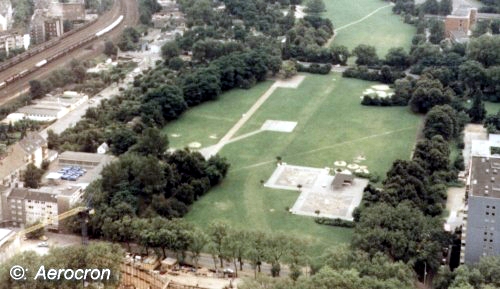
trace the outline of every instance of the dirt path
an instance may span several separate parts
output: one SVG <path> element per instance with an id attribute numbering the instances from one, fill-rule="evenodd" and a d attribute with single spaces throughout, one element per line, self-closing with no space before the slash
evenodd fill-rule
<path id="1" fill-rule="evenodd" d="M 364 21 L 378 12 L 383 9 L 394 6 L 394 3 L 391 3 L 391 4 L 384 6 L 378 8 L 366 15 L 358 20 L 352 22 L 337 28 L 337 29 L 334 30 L 334 34 L 329 40 L 326 44 L 327 47 L 329 47 L 335 38 L 338 32 L 353 25 L 360 23 Z"/>

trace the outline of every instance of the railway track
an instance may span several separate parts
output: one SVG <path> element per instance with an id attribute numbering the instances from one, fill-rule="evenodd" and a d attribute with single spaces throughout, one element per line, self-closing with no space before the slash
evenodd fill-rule
<path id="1" fill-rule="evenodd" d="M 137 0 L 116 0 L 111 10 L 94 22 L 69 35 L 56 39 L 55 43 L 49 43 L 45 49 L 39 51 L 35 50 L 33 54 L 16 62 L 10 63 L 11 66 L 2 70 L 2 66 L 0 66 L 0 105 L 4 104 L 14 98 L 25 92 L 29 86 L 28 82 L 33 79 L 37 78 L 41 79 L 48 75 L 52 70 L 63 65 L 73 58 L 89 58 L 98 55 L 100 49 L 86 50 L 81 49 L 95 44 L 102 39 L 115 38 L 121 33 L 122 29 L 130 25 L 135 25 L 138 20 Z"/>

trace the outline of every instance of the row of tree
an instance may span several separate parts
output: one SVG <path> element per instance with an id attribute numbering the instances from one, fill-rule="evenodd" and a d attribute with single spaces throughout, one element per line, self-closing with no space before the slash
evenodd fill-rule
<path id="1" fill-rule="evenodd" d="M 123 260 L 124 253 L 120 246 L 101 242 L 102 243 L 92 243 L 87 246 L 74 246 L 51 248 L 47 254 L 42 256 L 33 251 L 29 251 L 18 254 L 1 264 L 0 269 L 0 289 L 6 289 L 19 288 L 44 289 L 77 288 L 78 284 L 82 284 L 82 281 L 76 280 L 64 280 L 63 275 L 55 280 L 48 280 L 41 276 L 35 277 L 43 265 L 47 277 L 49 269 L 70 269 L 74 270 L 81 269 L 109 269 L 111 273 L 108 281 L 105 277 L 102 281 L 94 282 L 89 275 L 85 281 L 85 288 L 97 288 L 110 289 L 115 288 L 119 285 L 120 267 Z M 23 268 L 26 275 L 24 280 L 16 280 L 12 278 L 11 267 L 20 266 Z"/>

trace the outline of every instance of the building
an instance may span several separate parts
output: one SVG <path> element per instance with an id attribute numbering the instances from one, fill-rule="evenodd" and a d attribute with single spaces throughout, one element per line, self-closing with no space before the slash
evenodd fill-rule
<path id="1" fill-rule="evenodd" d="M 112 161 L 114 157 L 106 155 L 102 155 L 87 153 L 71 152 L 67 151 L 59 155 L 57 160 L 52 163 L 49 168 L 48 173 L 44 176 L 42 186 L 37 189 L 24 188 L 19 186 L 0 187 L 1 198 L 0 215 L 3 223 L 15 226 L 27 226 L 38 221 L 47 221 L 49 224 L 49 228 L 56 229 L 59 225 L 55 217 L 67 211 L 76 206 L 83 201 L 84 190 L 90 183 L 99 178 L 103 167 Z M 77 168 L 82 174 L 73 179 L 65 178 L 64 174 L 68 170 L 74 170 Z"/>
<path id="2" fill-rule="evenodd" d="M 30 27 L 30 32 L 31 42 L 34 44 L 39 44 L 54 38 L 61 36 L 63 33 L 63 21 L 62 17 L 54 17 L 50 16 L 48 9 L 36 9 L 32 17 Z"/>
<path id="3" fill-rule="evenodd" d="M 18 247 L 19 249 L 20 243 L 19 238 L 15 238 L 17 237 L 15 232 L 9 229 L 1 228 L 0 229 L 0 260 L 6 260 L 10 258 L 16 254 L 17 250 Z"/>
<path id="4" fill-rule="evenodd" d="M 109 147 L 107 143 L 105 142 L 101 144 L 97 149 L 97 153 L 100 154 L 105 154 L 109 151 Z"/>
<path id="5" fill-rule="evenodd" d="M 49 7 L 49 12 L 50 17 L 61 18 L 64 20 L 81 22 L 85 21 L 86 18 L 85 5 L 83 1 L 71 1 L 67 3 L 52 2 Z"/>
<path id="6" fill-rule="evenodd" d="M 16 33 L 4 32 L 0 32 L 0 50 L 4 50 L 7 52 L 10 50 L 24 48 L 26 49 L 25 42 L 25 35 L 23 35 Z"/>
<path id="7" fill-rule="evenodd" d="M 40 99 L 34 100 L 32 105 L 25 106 L 19 109 L 14 113 L 8 115 L 2 122 L 7 123 L 14 123 L 25 118 L 36 121 L 48 122 L 56 120 L 61 118 L 71 111 L 83 104 L 88 100 L 88 96 L 84 94 L 80 94 L 72 91 L 65 91 L 64 93 L 53 96 L 54 95 L 47 95 Z"/>
<path id="8" fill-rule="evenodd" d="M 176 11 L 174 12 L 163 12 L 155 13 L 152 17 L 152 22 L 155 28 L 161 29 L 164 28 L 170 29 L 181 28 L 181 29 L 186 27 L 186 20 L 183 13 L 181 12 Z"/>
<path id="9" fill-rule="evenodd" d="M 461 261 L 467 264 L 472 264 L 478 262 L 482 256 L 500 256 L 500 156 L 475 156 L 473 155 L 471 159 L 468 184 L 467 189 L 467 216 L 466 221 L 462 229 L 462 246 Z"/>
<path id="10" fill-rule="evenodd" d="M 21 172 L 25 169 L 28 164 L 32 163 L 39 167 L 41 166 L 42 162 L 48 158 L 48 146 L 47 141 L 36 132 L 29 132 L 22 140 L 8 148 L 4 156 L 1 156 L 0 161 L 0 185 L 9 187 L 13 186 L 20 181 Z"/>
<path id="11" fill-rule="evenodd" d="M 477 21 L 477 10 L 478 9 L 464 6 L 460 6 L 450 15 L 446 16 L 445 21 L 445 33 L 446 37 L 454 41 L 459 42 L 467 42 L 468 38 L 471 33 L 472 27 Z"/>
<path id="12" fill-rule="evenodd" d="M 12 22 L 13 11 L 11 1 L 9 0 L 0 0 L 0 31 L 4 31 L 10 29 Z"/>
<path id="13" fill-rule="evenodd" d="M 332 188 L 335 190 L 340 189 L 345 186 L 352 185 L 352 184 L 354 180 L 354 175 L 348 170 L 343 170 L 343 171 L 336 173 L 333 179 L 332 184 Z"/>

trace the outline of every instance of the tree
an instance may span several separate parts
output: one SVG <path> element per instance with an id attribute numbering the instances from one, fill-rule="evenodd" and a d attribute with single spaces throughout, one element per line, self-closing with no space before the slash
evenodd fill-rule
<path id="1" fill-rule="evenodd" d="M 228 235 L 224 240 L 224 245 L 225 255 L 232 260 L 234 267 L 236 277 L 238 277 L 238 267 L 237 262 L 240 262 L 240 269 L 242 270 L 243 263 L 243 259 L 246 255 L 248 250 L 248 236 L 247 232 L 243 231 L 230 231 Z"/>
<path id="2" fill-rule="evenodd" d="M 491 66 L 498 65 L 500 64 L 500 52 L 498 48 L 500 45 L 500 36 L 496 35 L 492 36 L 484 35 L 477 38 L 471 39 L 467 46 L 467 55 L 469 59 L 475 60 L 481 63 L 487 68 Z"/>
<path id="3" fill-rule="evenodd" d="M 45 90 L 43 86 L 41 81 L 37 80 L 30 80 L 29 82 L 30 90 L 30 94 L 33 99 L 39 98 L 45 94 Z"/>
<path id="4" fill-rule="evenodd" d="M 25 186 L 29 188 L 39 188 L 44 171 L 41 169 L 37 168 L 34 164 L 30 163 L 27 167 L 23 174 L 23 179 L 22 177 Z"/>
<path id="5" fill-rule="evenodd" d="M 483 83 L 487 83 L 486 74 L 484 68 L 479 61 L 469 60 L 459 66 L 459 79 L 462 80 L 465 85 L 469 91 L 480 89 Z M 486 50 L 485 53 L 489 53 Z"/>
<path id="6" fill-rule="evenodd" d="M 168 140 L 166 136 L 163 136 L 159 130 L 155 128 L 147 128 L 134 146 L 133 145 L 131 149 L 132 151 L 144 156 L 149 156 L 149 155 L 153 156 L 158 159 L 162 159 L 168 147 Z"/>
<path id="7" fill-rule="evenodd" d="M 439 13 L 442 15 L 449 15 L 452 13 L 453 9 L 453 0 L 441 0 L 439 6 Z"/>
<path id="8" fill-rule="evenodd" d="M 140 34 L 135 28 L 131 27 L 126 27 L 128 28 L 125 28 L 120 37 L 117 46 L 123 51 L 128 51 L 137 49 L 138 45 L 137 45 L 140 39 Z"/>
<path id="9" fill-rule="evenodd" d="M 422 6 L 423 7 L 421 7 L 424 12 L 424 13 L 431 14 L 439 14 L 440 9 L 439 4 L 437 1 L 438 0 L 426 0 Z"/>
<path id="10" fill-rule="evenodd" d="M 176 42 L 177 41 L 168 41 L 161 47 L 161 51 L 163 58 L 167 61 L 179 55 L 180 54 L 180 50 Z"/>
<path id="11" fill-rule="evenodd" d="M 412 206 L 408 202 L 404 202 L 394 207 L 381 203 L 367 208 L 362 211 L 360 221 L 357 223 L 352 241 L 354 246 L 366 252 L 372 256 L 381 252 L 386 254 L 391 258 L 397 261 L 409 262 L 413 263 L 426 262 L 429 269 L 434 270 L 438 268 L 440 263 L 440 258 L 439 254 L 442 245 L 438 241 L 441 228 L 439 219 L 435 219 L 424 216 L 421 211 Z"/>
<path id="12" fill-rule="evenodd" d="M 347 47 L 342 45 L 332 45 L 331 49 L 332 57 L 333 57 L 332 64 L 334 64 L 347 65 L 348 58 L 350 57 L 350 53 Z"/>
<path id="13" fill-rule="evenodd" d="M 194 262 L 195 267 L 196 271 L 199 268 L 198 264 L 202 250 L 205 248 L 209 240 L 208 236 L 202 231 L 198 229 L 194 229 L 191 233 L 191 236 L 189 246 L 189 250 L 191 253 L 192 258 Z"/>
<path id="14" fill-rule="evenodd" d="M 209 225 L 209 235 L 211 242 L 211 250 L 216 257 L 219 258 L 221 269 L 223 266 L 223 261 L 226 256 L 226 252 L 225 248 L 226 240 L 229 236 L 230 231 L 230 227 L 226 223 L 220 222 L 214 222 Z"/>
<path id="15" fill-rule="evenodd" d="M 122 127 L 113 131 L 109 137 L 110 151 L 115 155 L 120 155 L 126 152 L 132 146 L 137 142 L 137 137 L 135 133 L 130 129 L 125 127 Z"/>
<path id="16" fill-rule="evenodd" d="M 423 132 L 426 138 L 430 139 L 436 135 L 440 135 L 446 140 L 450 140 L 453 138 L 458 136 L 462 130 L 464 125 L 463 121 L 459 119 L 458 113 L 452 107 L 448 105 L 444 105 L 442 106 L 435 106 L 427 113 Z"/>
<path id="17" fill-rule="evenodd" d="M 447 104 L 451 102 L 451 98 L 447 94 L 443 94 L 442 90 L 438 88 L 433 88 L 427 89 L 422 86 L 415 89 L 410 100 L 410 106 L 413 112 L 427 113 L 433 106 Z"/>
<path id="18" fill-rule="evenodd" d="M 295 62 L 288 60 L 286 62 L 285 60 L 282 66 L 283 76 L 286 79 L 296 75 L 297 73 L 297 68 Z"/>
<path id="19" fill-rule="evenodd" d="M 319 14 L 327 10 L 324 2 L 322 1 L 324 0 L 308 0 L 306 3 L 307 10 L 306 11 L 307 13 L 312 14 Z"/>
<path id="20" fill-rule="evenodd" d="M 353 51 L 353 55 L 357 56 L 356 63 L 358 65 L 363 65 L 372 66 L 378 64 L 379 60 L 376 52 L 376 48 L 373 46 L 363 44 L 359 44 Z"/>
<path id="21" fill-rule="evenodd" d="M 385 57 L 385 64 L 402 69 L 404 69 L 408 67 L 410 63 L 409 62 L 409 56 L 407 52 L 402 47 L 398 47 L 396 48 L 392 48 L 390 49 Z"/>
<path id="22" fill-rule="evenodd" d="M 182 92 L 179 87 L 172 85 L 163 85 L 159 87 L 151 90 L 143 97 L 143 104 L 141 108 L 142 114 L 142 119 L 149 124 L 155 124 L 162 127 L 168 121 L 176 119 L 187 109 L 187 105 L 183 97 Z M 151 111 L 157 111 L 157 113 L 151 113 Z"/>
<path id="23" fill-rule="evenodd" d="M 481 90 L 476 90 L 476 93 L 474 94 L 473 103 L 471 107 L 468 111 L 468 113 L 470 117 L 472 123 L 482 123 L 486 116 L 487 112 L 483 103 L 482 98 L 483 96 Z"/>
<path id="24" fill-rule="evenodd" d="M 434 44 L 439 44 L 445 37 L 445 30 L 444 23 L 441 21 L 436 20 L 431 22 L 429 31 L 430 31 L 429 41 Z"/>
<path id="25" fill-rule="evenodd" d="M 105 54 L 109 57 L 113 57 L 117 55 L 118 50 L 116 46 L 115 46 L 113 42 L 108 40 L 108 41 L 105 42 L 104 53 Z"/>
<path id="26" fill-rule="evenodd" d="M 195 72 L 188 75 L 184 78 L 183 85 L 184 98 L 188 106 L 194 106 L 208 100 L 214 100 L 222 93 L 221 88 L 219 72 L 216 70 L 211 68 L 209 69 L 201 69 Z"/>
<path id="27" fill-rule="evenodd" d="M 252 231 L 254 232 L 249 232 L 250 236 L 249 237 L 249 244 L 248 259 L 251 263 L 254 270 L 254 276 L 257 277 L 257 272 L 261 273 L 261 266 L 266 257 L 266 250 L 267 236 L 265 232 L 259 231 Z"/>

